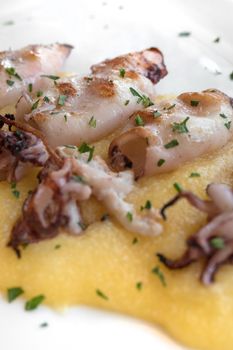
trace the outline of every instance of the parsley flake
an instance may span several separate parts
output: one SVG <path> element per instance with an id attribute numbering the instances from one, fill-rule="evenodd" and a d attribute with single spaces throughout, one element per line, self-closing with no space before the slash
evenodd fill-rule
<path id="1" fill-rule="evenodd" d="M 132 241 L 132 243 L 133 245 L 138 243 L 138 238 L 136 236 Z"/>
<path id="2" fill-rule="evenodd" d="M 196 172 L 192 172 L 189 177 L 192 177 L 190 178 L 195 177 L 200 177 L 201 175 L 200 174 Z"/>
<path id="3" fill-rule="evenodd" d="M 168 107 L 165 109 L 168 111 L 172 109 L 177 105 L 175 104 L 173 104 Z"/>
<path id="4" fill-rule="evenodd" d="M 28 91 L 31 93 L 33 89 L 33 85 L 34 84 L 30 83 L 28 85 Z"/>
<path id="5" fill-rule="evenodd" d="M 59 76 L 51 75 L 41 75 L 41 77 L 49 78 L 50 79 L 55 81 L 61 78 Z"/>
<path id="6" fill-rule="evenodd" d="M 227 116 L 223 113 L 221 113 L 219 114 L 221 118 L 226 119 L 227 119 Z"/>
<path id="7" fill-rule="evenodd" d="M 168 149 L 178 146 L 179 144 L 178 140 L 174 139 L 172 140 L 168 143 L 164 145 L 164 148 Z"/>
<path id="8" fill-rule="evenodd" d="M 37 97 L 41 97 L 43 95 L 43 91 L 39 90 L 40 91 L 37 91 L 36 95 Z"/>
<path id="9" fill-rule="evenodd" d="M 5 69 L 6 73 L 11 77 L 14 77 L 21 81 L 22 81 L 22 79 L 16 71 L 15 68 L 11 67 L 9 67 Z"/>
<path id="10" fill-rule="evenodd" d="M 150 210 L 152 208 L 152 204 L 150 200 L 147 200 L 144 206 L 143 207 L 142 205 L 140 209 L 141 211 L 145 209 Z"/>
<path id="11" fill-rule="evenodd" d="M 13 86 L 15 82 L 11 80 L 6 80 L 6 82 L 9 86 Z"/>
<path id="12" fill-rule="evenodd" d="M 65 113 L 64 117 L 66 123 L 67 121 L 67 115 Z"/>
<path id="13" fill-rule="evenodd" d="M 133 220 L 133 214 L 131 212 L 127 212 L 126 216 L 129 221 L 132 222 Z"/>
<path id="14" fill-rule="evenodd" d="M 89 153 L 88 162 L 92 160 L 94 152 L 95 147 L 93 146 L 94 147 L 90 147 L 87 143 L 83 142 L 85 143 L 82 143 L 80 147 L 78 149 L 79 153 Z"/>
<path id="15" fill-rule="evenodd" d="M 126 106 L 129 104 L 130 100 L 126 100 L 124 104 Z"/>
<path id="16" fill-rule="evenodd" d="M 226 123 L 224 123 L 224 126 L 229 130 L 231 126 L 231 121 L 230 121 Z"/>
<path id="17" fill-rule="evenodd" d="M 165 163 L 165 160 L 163 159 L 159 159 L 157 163 L 157 166 L 160 167 Z"/>
<path id="18" fill-rule="evenodd" d="M 215 43 L 219 43 L 220 41 L 220 37 L 216 37 L 213 41 Z"/>
<path id="19" fill-rule="evenodd" d="M 5 26 L 10 26 L 15 24 L 16 23 L 12 20 L 7 20 L 9 21 L 6 21 L 2 24 Z"/>
<path id="20" fill-rule="evenodd" d="M 144 122 L 140 115 L 138 113 L 135 117 L 135 124 L 138 126 L 144 126 Z"/>
<path id="21" fill-rule="evenodd" d="M 232 79 L 233 81 L 233 72 L 231 72 L 229 76 L 231 81 Z"/>
<path id="22" fill-rule="evenodd" d="M 133 96 L 138 97 L 137 104 L 142 103 L 142 104 L 145 108 L 151 106 L 155 104 L 150 100 L 150 98 L 148 96 L 139 94 L 134 88 L 130 87 L 130 91 Z"/>
<path id="23" fill-rule="evenodd" d="M 189 37 L 191 34 L 191 32 L 185 31 L 181 32 L 177 35 L 180 37 Z"/>
<path id="24" fill-rule="evenodd" d="M 224 248 L 225 247 L 225 243 L 224 240 L 220 237 L 215 237 L 210 240 L 210 244 L 214 249 L 218 249 L 219 250 Z"/>
<path id="25" fill-rule="evenodd" d="M 36 296 L 29 300 L 25 303 L 25 309 L 26 311 L 30 311 L 34 310 L 44 301 L 45 297 L 44 295 L 39 295 L 37 296 Z"/>
<path id="26" fill-rule="evenodd" d="M 121 68 L 119 71 L 119 73 L 120 77 L 124 78 L 126 72 L 124 68 Z"/>
<path id="27" fill-rule="evenodd" d="M 35 110 L 35 108 L 36 110 L 40 101 L 40 99 L 37 100 L 32 104 L 31 111 Z"/>
<path id="28" fill-rule="evenodd" d="M 179 123 L 174 122 L 172 125 L 172 130 L 173 132 L 182 133 L 188 133 L 189 131 L 186 124 L 187 124 L 187 123 L 189 119 L 189 117 L 188 117 L 181 122 Z"/>
<path id="29" fill-rule="evenodd" d="M 166 281 L 164 275 L 160 269 L 159 266 L 157 266 L 153 268 L 151 272 L 158 276 L 158 277 L 160 280 L 162 285 L 165 287 L 167 286 Z"/>
<path id="30" fill-rule="evenodd" d="M 50 101 L 51 100 L 47 97 L 49 96 L 44 96 L 43 100 L 44 102 L 49 103 Z"/>
<path id="31" fill-rule="evenodd" d="M 14 181 L 12 184 L 11 182 L 11 187 L 12 193 L 15 197 L 16 198 L 18 199 L 20 197 L 20 193 L 16 188 L 16 184 Z"/>
<path id="32" fill-rule="evenodd" d="M 137 282 L 136 284 L 136 288 L 140 291 L 142 289 L 143 285 L 143 283 L 141 282 Z"/>
<path id="33" fill-rule="evenodd" d="M 97 289 L 96 288 L 96 292 L 97 296 L 101 297 L 102 299 L 107 300 L 109 299 L 107 295 L 102 292 L 101 290 Z"/>
<path id="34" fill-rule="evenodd" d="M 191 100 L 190 102 L 191 106 L 195 107 L 199 105 L 200 101 L 196 100 Z"/>
<path id="35" fill-rule="evenodd" d="M 89 126 L 95 128 L 96 128 L 97 121 L 96 120 L 94 117 L 95 116 L 92 116 L 88 123 Z"/>
<path id="36" fill-rule="evenodd" d="M 182 192 L 182 186 L 178 183 L 177 182 L 173 184 L 173 186 L 178 193 Z"/>
<path id="37" fill-rule="evenodd" d="M 13 302 L 14 300 L 24 293 L 24 290 L 20 287 L 15 287 L 7 289 L 7 298 L 9 303 Z"/>
<path id="38" fill-rule="evenodd" d="M 40 324 L 40 328 L 44 328 L 48 327 L 48 323 L 46 322 L 44 322 Z"/>

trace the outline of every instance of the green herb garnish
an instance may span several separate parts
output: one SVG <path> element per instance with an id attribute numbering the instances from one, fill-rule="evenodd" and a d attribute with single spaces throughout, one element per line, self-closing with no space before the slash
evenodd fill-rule
<path id="1" fill-rule="evenodd" d="M 66 123 L 67 121 L 67 115 L 65 113 L 64 117 Z"/>
<path id="2" fill-rule="evenodd" d="M 16 299 L 17 298 L 24 293 L 24 290 L 20 287 L 15 287 L 7 289 L 7 298 L 9 303 L 10 303 Z"/>
<path id="3" fill-rule="evenodd" d="M 229 76 L 232 81 L 233 79 L 233 72 L 231 72 Z"/>
<path id="4" fill-rule="evenodd" d="M 221 113 L 219 114 L 221 118 L 226 119 L 227 119 L 227 116 L 223 113 Z"/>
<path id="5" fill-rule="evenodd" d="M 141 290 L 143 285 L 142 282 L 137 282 L 136 284 L 136 288 L 139 290 Z"/>
<path id="6" fill-rule="evenodd" d="M 144 206 L 143 207 L 142 205 L 140 209 L 141 211 L 145 209 L 150 210 L 152 208 L 152 204 L 150 200 L 147 200 Z"/>
<path id="7" fill-rule="evenodd" d="M 163 286 L 166 287 L 167 283 L 166 285 L 166 281 L 164 275 L 160 269 L 159 266 L 157 266 L 153 268 L 151 272 L 158 276 L 158 277 L 160 280 Z"/>
<path id="8" fill-rule="evenodd" d="M 39 295 L 37 296 L 36 296 L 29 300 L 25 303 L 25 309 L 26 311 L 30 311 L 34 310 L 44 301 L 45 297 L 44 295 Z"/>
<path id="9" fill-rule="evenodd" d="M 200 101 L 195 100 L 191 100 L 190 102 L 191 106 L 195 107 L 199 105 Z"/>
<path id="10" fill-rule="evenodd" d="M 46 322 L 44 322 L 40 324 L 40 328 L 44 328 L 48 327 L 48 323 Z"/>
<path id="11" fill-rule="evenodd" d="M 224 123 L 224 126 L 229 130 L 231 126 L 231 121 L 230 121 L 226 123 Z"/>
<path id="12" fill-rule="evenodd" d="M 131 212 L 127 212 L 126 216 L 129 221 L 132 222 L 133 220 L 133 214 Z"/>
<path id="13" fill-rule="evenodd" d="M 37 97 L 41 97 L 43 95 L 43 91 L 39 90 L 40 91 L 37 91 L 36 95 Z"/>
<path id="14" fill-rule="evenodd" d="M 124 104 L 126 106 L 129 104 L 130 100 L 126 100 Z"/>
<path id="15" fill-rule="evenodd" d="M 12 184 L 11 182 L 11 186 L 12 194 L 18 199 L 20 197 L 20 193 L 16 188 L 16 184 L 14 181 Z"/>
<path id="16" fill-rule="evenodd" d="M 182 192 L 182 186 L 178 183 L 177 182 L 173 184 L 173 186 L 178 193 Z"/>
<path id="17" fill-rule="evenodd" d="M 165 163 L 165 160 L 163 159 L 159 159 L 158 163 L 157 161 L 157 166 L 160 167 Z"/>
<path id="18" fill-rule="evenodd" d="M 28 91 L 31 93 L 33 89 L 33 85 L 34 84 L 30 83 L 28 85 Z"/>
<path id="19" fill-rule="evenodd" d="M 11 67 L 7 68 L 5 70 L 7 74 L 11 77 L 14 77 L 21 81 L 22 81 L 22 79 L 16 71 L 15 68 Z"/>
<path id="20" fill-rule="evenodd" d="M 210 241 L 210 244 L 213 248 L 218 249 L 219 249 L 219 250 L 224 248 L 225 247 L 225 243 L 223 239 L 220 237 L 214 237 L 216 238 L 212 238 Z"/>
<path id="21" fill-rule="evenodd" d="M 131 95 L 138 97 L 137 104 L 142 103 L 142 104 L 145 108 L 153 105 L 154 104 L 150 99 L 148 96 L 142 95 L 137 92 L 134 88 L 131 87 L 129 88 L 131 93 L 133 94 Z"/>
<path id="22" fill-rule="evenodd" d="M 85 143 L 82 143 L 80 147 L 78 149 L 79 153 L 89 153 L 88 162 L 91 161 L 91 160 L 93 157 L 95 147 L 94 146 L 92 147 L 88 145 L 88 144 L 84 142 Z"/>
<path id="23" fill-rule="evenodd" d="M 104 294 L 101 290 L 97 289 L 96 288 L 96 292 L 97 296 L 101 297 L 102 299 L 107 300 L 109 299 L 106 294 Z"/>
<path id="24" fill-rule="evenodd" d="M 124 68 L 121 68 L 119 71 L 119 73 L 120 77 L 124 78 L 126 72 Z"/>
<path id="25" fill-rule="evenodd" d="M 132 241 L 132 243 L 133 245 L 138 243 L 138 238 L 136 236 Z"/>
<path id="26" fill-rule="evenodd" d="M 185 119 L 180 123 L 178 123 L 174 122 L 172 125 L 172 131 L 174 132 L 181 133 L 185 133 L 189 132 L 189 131 L 186 124 L 187 124 L 187 123 L 189 119 L 189 117 L 188 117 Z"/>
<path id="27" fill-rule="evenodd" d="M 7 20 L 9 21 L 6 21 L 2 24 L 5 26 L 10 26 L 15 24 L 16 23 L 12 20 Z"/>
<path id="28" fill-rule="evenodd" d="M 96 128 L 97 121 L 96 120 L 94 117 L 95 116 L 92 116 L 88 123 L 90 127 Z"/>
<path id="29" fill-rule="evenodd" d="M 165 109 L 168 111 L 172 109 L 177 105 L 175 104 L 173 104 L 168 107 Z"/>
<path id="30" fill-rule="evenodd" d="M 44 102 L 49 103 L 50 102 L 50 98 L 49 100 L 48 96 L 44 96 L 44 99 L 43 97 Z"/>
<path id="31" fill-rule="evenodd" d="M 185 31 L 181 32 L 177 35 L 180 37 L 187 37 L 191 35 L 191 32 Z"/>
<path id="32" fill-rule="evenodd" d="M 56 245 L 55 245 L 54 249 L 57 250 L 61 248 L 61 246 L 62 245 L 58 244 Z"/>
<path id="33" fill-rule="evenodd" d="M 40 101 L 40 99 L 39 99 L 33 103 L 31 109 L 31 111 L 35 110 L 35 108 L 36 110 Z"/>
<path id="34" fill-rule="evenodd" d="M 135 124 L 138 126 L 144 126 L 144 122 L 140 115 L 137 114 L 135 117 Z"/>
<path id="35" fill-rule="evenodd" d="M 61 78 L 59 76 L 51 75 L 41 75 L 41 77 L 49 78 L 50 79 L 55 81 Z"/>
<path id="36" fill-rule="evenodd" d="M 9 86 L 13 86 L 15 82 L 11 80 L 6 80 L 6 82 Z"/>
<path id="37" fill-rule="evenodd" d="M 164 145 L 164 148 L 168 149 L 178 146 L 179 144 L 178 140 L 174 139 L 172 140 L 168 143 Z"/>
<path id="38" fill-rule="evenodd" d="M 213 42 L 215 43 L 219 43 L 220 41 L 220 37 L 218 37 L 214 39 Z"/>
<path id="39" fill-rule="evenodd" d="M 201 175 L 200 174 L 196 172 L 192 172 L 190 175 L 191 179 L 193 177 L 200 177 Z"/>

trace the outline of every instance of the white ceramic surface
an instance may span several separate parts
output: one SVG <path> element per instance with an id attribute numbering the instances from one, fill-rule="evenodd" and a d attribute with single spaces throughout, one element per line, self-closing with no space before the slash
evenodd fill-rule
<path id="1" fill-rule="evenodd" d="M 158 86 L 158 93 L 178 93 L 184 91 L 199 90 L 212 87 L 220 89 L 233 96 L 233 82 L 228 78 L 233 69 L 233 37 L 232 22 L 233 0 L 145 0 L 141 1 L 119 0 L 94 1 L 86 0 L 35 0 L 0 0 L 0 50 L 19 47 L 32 43 L 48 43 L 56 41 L 73 44 L 75 49 L 67 64 L 67 70 L 82 74 L 87 72 L 90 65 L 103 59 L 117 54 L 152 46 L 157 46 L 164 52 L 169 74 Z M 67 349 L 71 350 L 144 349 L 175 350 L 184 349 L 153 326 L 122 316 L 81 307 L 68 309 L 61 314 L 43 307 L 31 313 L 23 312 L 23 304 L 19 301 L 9 305 L 3 299 L 0 303 L 0 350 L 42 350 L 53 349 L 60 350 Z M 176 35 L 181 31 L 191 31 L 192 35 L 186 39 Z M 50 327 L 40 329 L 39 324 L 46 321 Z M 15 25 L 3 25 L 8 20 L 13 20 Z M 218 44 L 212 41 L 217 37 L 222 38 Z"/>

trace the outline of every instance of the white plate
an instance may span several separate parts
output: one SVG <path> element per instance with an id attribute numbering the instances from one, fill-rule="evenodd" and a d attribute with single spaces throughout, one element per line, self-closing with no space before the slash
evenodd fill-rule
<path id="1" fill-rule="evenodd" d="M 56 41 L 73 44 L 75 49 L 67 64 L 67 69 L 82 74 L 87 72 L 90 65 L 111 56 L 156 45 L 164 52 L 169 74 L 158 86 L 158 93 L 178 93 L 184 91 L 200 90 L 208 88 L 218 88 L 233 96 L 233 82 L 228 78 L 233 69 L 233 36 L 232 25 L 233 1 L 229 0 L 145 0 L 141 1 L 111 0 L 102 1 L 74 0 L 58 0 L 54 1 L 40 0 L 0 0 L 0 50 L 19 47 L 32 43 L 48 43 Z M 20 301 L 10 305 L 0 300 L 0 323 L 1 349 L 6 350 L 44 350 L 51 349 L 88 350 L 141 349 L 178 350 L 184 349 L 153 326 L 122 316 L 81 307 L 69 309 L 60 314 L 43 307 L 32 313 L 23 312 L 23 305 Z M 182 31 L 192 31 L 192 36 L 182 39 L 177 34 Z M 50 327 L 40 329 L 39 324 L 46 321 Z M 3 25 L 8 20 L 13 20 L 15 25 Z M 218 44 L 212 41 L 217 37 L 222 38 Z"/>

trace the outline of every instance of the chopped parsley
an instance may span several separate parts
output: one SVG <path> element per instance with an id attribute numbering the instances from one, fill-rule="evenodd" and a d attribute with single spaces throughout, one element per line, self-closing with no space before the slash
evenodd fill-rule
<path id="1" fill-rule="evenodd" d="M 67 115 L 65 113 L 64 117 L 66 123 L 67 121 Z"/>
<path id="2" fill-rule="evenodd" d="M 135 117 L 135 124 L 138 126 L 144 126 L 144 122 L 140 115 L 138 113 Z"/>
<path id="3" fill-rule="evenodd" d="M 191 179 L 193 177 L 200 177 L 201 175 L 200 174 L 196 172 L 192 172 L 190 175 Z"/>
<path id="4" fill-rule="evenodd" d="M 178 140 L 174 139 L 172 140 L 168 143 L 164 145 L 164 148 L 168 149 L 178 146 L 179 144 Z"/>
<path id="5" fill-rule="evenodd" d="M 15 82 L 12 80 L 6 80 L 6 82 L 9 86 L 13 86 Z"/>
<path id="6" fill-rule="evenodd" d="M 48 323 L 46 322 L 44 322 L 40 324 L 40 328 L 44 328 L 48 327 Z"/>
<path id="7" fill-rule="evenodd" d="M 124 78 L 126 72 L 124 68 L 121 68 L 119 71 L 119 73 L 120 77 Z"/>
<path id="8" fill-rule="evenodd" d="M 57 250 L 61 248 L 61 246 L 62 245 L 58 244 L 56 245 L 55 245 L 54 249 Z"/>
<path id="9" fill-rule="evenodd" d="M 100 220 L 103 222 L 104 221 L 108 220 L 109 219 L 109 215 L 110 214 L 106 213 L 104 214 L 103 214 Z"/>
<path id="10" fill-rule="evenodd" d="M 102 292 L 101 290 L 97 289 L 96 288 L 96 292 L 97 296 L 101 297 L 102 299 L 107 300 L 109 299 L 107 295 Z"/>
<path id="11" fill-rule="evenodd" d="M 160 167 L 165 163 L 165 160 L 163 159 L 159 159 L 157 163 L 157 166 Z"/>
<path id="12" fill-rule="evenodd" d="M 196 100 L 191 100 L 190 102 L 191 106 L 195 107 L 199 105 L 200 101 Z"/>
<path id="13" fill-rule="evenodd" d="M 17 298 L 24 293 L 24 290 L 20 287 L 15 287 L 7 289 L 7 298 L 9 303 L 10 303 L 16 299 Z"/>
<path id="14" fill-rule="evenodd" d="M 30 83 L 28 85 L 28 91 L 31 93 L 33 89 L 33 85 L 34 84 Z"/>
<path id="15" fill-rule="evenodd" d="M 185 31 L 181 32 L 177 35 L 180 37 L 189 37 L 191 34 L 191 32 Z"/>
<path id="16" fill-rule="evenodd" d="M 162 114 L 157 110 L 153 112 L 154 119 L 155 118 L 160 117 Z"/>
<path id="17" fill-rule="evenodd" d="M 36 110 L 40 101 L 40 99 L 39 99 L 33 103 L 31 109 L 31 111 L 35 110 L 35 108 Z"/>
<path id="18" fill-rule="evenodd" d="M 136 289 L 138 289 L 140 291 L 141 290 L 143 286 L 142 282 L 137 282 L 136 285 Z"/>
<path id="19" fill-rule="evenodd" d="M 173 104 L 168 107 L 165 109 L 168 111 L 172 109 L 177 105 L 175 104 Z"/>
<path id="20" fill-rule="evenodd" d="M 142 104 L 145 108 L 153 105 L 154 104 L 150 99 L 148 96 L 142 95 L 137 92 L 134 88 L 131 87 L 129 88 L 132 95 L 138 97 L 137 104 L 142 103 Z"/>
<path id="21" fill-rule="evenodd" d="M 147 200 L 144 206 L 143 207 L 142 205 L 140 209 L 141 211 L 145 209 L 150 210 L 152 208 L 152 204 L 150 200 Z"/>
<path id="22" fill-rule="evenodd" d="M 97 121 L 96 120 L 94 117 L 95 116 L 92 116 L 88 123 L 89 126 L 95 128 L 96 128 Z"/>
<path id="23" fill-rule="evenodd" d="M 9 21 L 6 21 L 2 24 L 5 26 L 10 26 L 15 24 L 16 23 L 12 20 L 7 20 Z"/>
<path id="24" fill-rule="evenodd" d="M 16 71 L 15 68 L 11 67 L 7 68 L 5 70 L 7 74 L 11 77 L 14 77 L 21 81 L 22 81 L 22 79 Z"/>
<path id="25" fill-rule="evenodd" d="M 85 184 L 86 183 L 83 177 L 79 175 L 73 175 L 72 178 L 73 180 L 79 183 Z"/>
<path id="26" fill-rule="evenodd" d="M 67 98 L 67 96 L 65 95 L 59 95 L 58 100 L 58 105 L 63 106 L 64 106 L 65 102 Z"/>
<path id="27" fill-rule="evenodd" d="M 126 216 L 129 221 L 132 222 L 133 220 L 133 214 L 131 212 L 127 212 Z"/>
<path id="28" fill-rule="evenodd" d="M 173 186 L 178 193 L 182 192 L 182 186 L 178 183 L 177 182 L 173 184 Z"/>
<path id="29" fill-rule="evenodd" d="M 36 94 L 37 97 L 41 97 L 43 95 L 43 91 L 39 90 L 38 90 Z"/>
<path id="30" fill-rule="evenodd" d="M 79 153 L 89 153 L 88 162 L 92 160 L 94 152 L 95 147 L 94 146 L 92 147 L 88 145 L 88 144 L 84 142 L 85 143 L 82 143 L 80 147 L 78 149 Z"/>
<path id="31" fill-rule="evenodd" d="M 187 123 L 189 119 L 189 117 L 185 118 L 182 122 L 178 123 L 174 122 L 172 125 L 172 130 L 173 132 L 182 133 L 188 133 L 189 131 L 186 124 L 187 124 Z"/>
<path id="32" fill-rule="evenodd" d="M 20 193 L 17 189 L 16 187 L 16 183 L 14 181 L 12 184 L 11 182 L 11 187 L 12 193 L 15 197 L 16 198 L 18 199 L 20 197 Z"/>
<path id="33" fill-rule="evenodd" d="M 157 266 L 153 268 L 151 272 L 156 275 L 157 275 L 160 280 L 162 285 L 165 287 L 167 286 L 166 281 L 164 275 L 160 269 L 159 266 Z"/>
<path id="34" fill-rule="evenodd" d="M 78 224 L 82 230 L 85 230 L 87 227 L 87 225 L 83 222 L 78 222 Z"/>
<path id="35" fill-rule="evenodd" d="M 216 37 L 213 41 L 215 43 L 219 43 L 220 41 L 220 37 Z"/>
<path id="36" fill-rule="evenodd" d="M 136 236 L 132 241 L 133 246 L 134 245 L 138 243 L 138 238 Z"/>
<path id="37" fill-rule="evenodd" d="M 230 121 L 226 123 L 224 123 L 224 126 L 229 130 L 231 126 L 231 121 Z"/>
<path id="38" fill-rule="evenodd" d="M 219 114 L 221 118 L 226 119 L 227 119 L 227 116 L 223 113 L 221 113 Z"/>
<path id="39" fill-rule="evenodd" d="M 210 241 L 210 245 L 215 249 L 219 249 L 219 250 L 224 248 L 225 247 L 225 243 L 223 239 L 220 237 L 214 237 L 216 238 L 212 238 Z"/>
<path id="40" fill-rule="evenodd" d="M 233 72 L 231 72 L 229 76 L 232 81 L 233 79 Z"/>
<path id="41" fill-rule="evenodd" d="M 126 106 L 129 104 L 130 100 L 126 100 L 124 104 Z"/>
<path id="42" fill-rule="evenodd" d="M 30 311 L 34 310 L 44 301 L 45 297 L 44 295 L 39 295 L 37 296 L 36 296 L 29 300 L 25 303 L 25 309 L 26 311 Z"/>
<path id="43" fill-rule="evenodd" d="M 44 99 L 43 97 L 44 102 L 49 103 L 50 102 L 50 98 L 49 100 L 48 96 L 44 96 Z"/>
<path id="44" fill-rule="evenodd" d="M 41 77 L 49 78 L 50 79 L 55 81 L 61 78 L 59 76 L 51 75 L 41 75 Z"/>
<path id="45" fill-rule="evenodd" d="M 66 148 L 71 149 L 78 149 L 78 147 L 73 145 L 64 145 Z"/>

